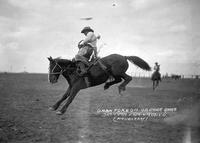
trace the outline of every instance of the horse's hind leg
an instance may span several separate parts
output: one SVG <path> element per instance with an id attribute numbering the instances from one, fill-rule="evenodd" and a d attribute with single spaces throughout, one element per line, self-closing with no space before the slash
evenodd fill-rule
<path id="1" fill-rule="evenodd" d="M 121 77 L 114 77 L 114 81 L 108 82 L 104 85 L 104 90 L 108 89 L 111 85 L 116 84 L 122 81 Z"/>
<path id="2" fill-rule="evenodd" d="M 160 85 L 159 84 L 159 80 L 156 81 L 156 86 Z"/>
<path id="3" fill-rule="evenodd" d="M 53 106 L 48 109 L 53 111 L 56 110 L 57 110 L 61 103 L 69 96 L 71 88 L 69 86 L 66 92 L 65 92 L 61 99 L 56 102 Z"/>
<path id="4" fill-rule="evenodd" d="M 122 89 L 124 91 L 126 88 L 126 86 L 132 79 L 133 78 L 125 73 L 120 76 L 124 79 L 124 82 L 123 83 L 119 85 L 118 90 L 119 88 L 119 94 L 121 94 Z"/>
<path id="5" fill-rule="evenodd" d="M 155 81 L 153 79 L 153 90 L 155 90 Z"/>

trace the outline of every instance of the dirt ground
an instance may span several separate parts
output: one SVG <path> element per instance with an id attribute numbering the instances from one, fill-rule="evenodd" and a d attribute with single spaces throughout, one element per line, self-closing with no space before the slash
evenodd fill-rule
<path id="1" fill-rule="evenodd" d="M 150 79 L 146 79 L 134 78 L 132 82 L 128 85 L 127 89 L 121 97 L 118 93 L 116 85 L 105 91 L 103 89 L 103 85 L 83 90 L 77 95 L 65 114 L 61 116 L 57 115 L 53 111 L 49 111 L 48 107 L 54 104 L 60 98 L 67 88 L 67 84 L 64 78 L 60 78 L 58 83 L 53 85 L 47 82 L 47 74 L 0 74 L 0 143 L 200 143 L 200 120 L 199 116 L 200 110 L 200 80 L 192 79 L 171 80 L 169 79 L 163 80 L 157 90 L 153 92 Z M 161 113 L 161 116 L 141 116 L 131 115 L 129 116 L 125 114 L 121 115 L 114 113 L 125 113 L 126 110 L 147 110 L 149 114 L 151 109 L 161 109 L 162 111 L 154 113 Z"/>

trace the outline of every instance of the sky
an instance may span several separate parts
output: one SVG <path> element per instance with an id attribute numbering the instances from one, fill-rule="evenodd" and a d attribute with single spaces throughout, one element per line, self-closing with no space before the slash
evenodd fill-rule
<path id="1" fill-rule="evenodd" d="M 102 47 L 100 51 L 99 56 L 103 57 L 115 53 L 127 56 L 138 56 L 147 61 L 152 67 L 156 61 L 161 65 L 161 74 L 169 73 L 183 74 L 185 75 L 200 74 L 200 26 L 200 1 L 198 0 L 0 0 L 0 71 L 22 72 L 24 71 L 38 73 L 47 73 L 49 64 L 47 56 L 57 57 L 61 56 L 70 59 L 74 57 L 78 51 L 77 43 L 85 37 L 80 32 L 84 26 L 88 26 L 92 27 L 96 34 L 100 34 L 101 38 L 98 42 L 98 47 Z M 141 70 L 130 64 L 129 72 L 133 74 Z M 86 21 L 80 18 L 91 17 L 94 19 Z"/>

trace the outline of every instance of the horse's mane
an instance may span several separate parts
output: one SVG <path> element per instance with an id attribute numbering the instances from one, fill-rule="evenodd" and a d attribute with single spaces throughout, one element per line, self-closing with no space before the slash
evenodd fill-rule
<path id="1" fill-rule="evenodd" d="M 66 66 L 70 64 L 70 65 L 74 66 L 75 64 L 72 60 L 66 59 L 60 58 L 62 57 L 58 57 L 54 59 L 58 64 L 62 65 L 66 65 Z"/>

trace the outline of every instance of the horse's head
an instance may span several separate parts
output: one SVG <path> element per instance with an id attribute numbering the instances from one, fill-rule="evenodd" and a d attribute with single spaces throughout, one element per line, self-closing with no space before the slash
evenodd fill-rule
<path id="1" fill-rule="evenodd" d="M 52 82 L 52 84 L 57 82 L 59 77 L 63 70 L 62 68 L 58 63 L 56 59 L 54 59 L 50 56 L 49 58 L 48 56 L 48 59 L 50 63 L 49 64 L 49 68 L 48 79 L 51 84 Z"/>
<path id="2" fill-rule="evenodd" d="M 55 83 L 57 82 L 60 75 L 62 74 L 67 75 L 74 71 L 76 68 L 75 63 L 70 60 L 57 58 L 55 59 L 54 59 L 50 56 L 49 58 L 48 56 L 49 63 L 50 61 L 49 66 L 49 68 L 48 79 L 50 83 Z"/>

